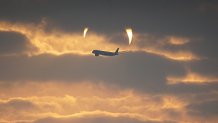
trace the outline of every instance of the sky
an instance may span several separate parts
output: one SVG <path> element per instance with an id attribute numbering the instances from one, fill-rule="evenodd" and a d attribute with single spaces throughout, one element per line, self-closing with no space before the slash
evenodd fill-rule
<path id="1" fill-rule="evenodd" d="M 18 0 L 0 0 L 0 122 L 3 123 L 64 123 L 71 123 L 71 122 L 82 123 L 195 123 L 203 122 L 212 123 L 218 122 L 218 44 L 218 37 L 217 33 L 218 27 L 218 2 L 214 0 L 189 0 L 185 1 L 165 0 L 107 0 Z M 96 49 L 114 52 L 118 48 L 120 48 L 119 55 L 112 57 L 99 56 L 97 57 L 92 54 L 92 50 Z M 132 29 L 133 35 L 131 45 L 129 42 L 125 29 Z M 88 29 L 85 38 L 83 32 L 86 27 Z"/>

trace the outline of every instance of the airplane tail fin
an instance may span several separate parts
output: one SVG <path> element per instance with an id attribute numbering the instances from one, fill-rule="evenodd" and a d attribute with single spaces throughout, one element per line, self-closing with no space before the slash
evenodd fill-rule
<path id="1" fill-rule="evenodd" d="M 115 52 L 116 55 L 118 55 L 119 49 L 118 47 L 117 50 Z"/>

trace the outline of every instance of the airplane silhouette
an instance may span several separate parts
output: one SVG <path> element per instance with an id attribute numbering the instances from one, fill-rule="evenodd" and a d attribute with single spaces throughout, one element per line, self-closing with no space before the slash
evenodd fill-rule
<path id="1" fill-rule="evenodd" d="M 93 50 L 92 53 L 96 55 L 95 56 L 103 55 L 104 56 L 113 56 L 118 55 L 119 48 L 116 48 L 118 49 L 114 52 L 105 51 L 99 50 Z"/>

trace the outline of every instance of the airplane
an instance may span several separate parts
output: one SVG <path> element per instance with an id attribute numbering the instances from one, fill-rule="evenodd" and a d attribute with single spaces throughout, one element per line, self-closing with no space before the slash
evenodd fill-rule
<path id="1" fill-rule="evenodd" d="M 118 49 L 114 52 L 111 52 L 99 50 L 93 50 L 92 53 L 96 55 L 95 56 L 103 55 L 104 56 L 113 56 L 118 55 L 119 48 L 116 48 Z"/>

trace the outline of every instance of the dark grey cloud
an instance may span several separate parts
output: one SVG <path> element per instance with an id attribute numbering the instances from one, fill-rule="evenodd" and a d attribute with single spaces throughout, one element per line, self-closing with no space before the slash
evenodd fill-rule
<path id="1" fill-rule="evenodd" d="M 0 113 L 6 113 L 8 109 L 11 110 L 11 109 L 15 111 L 16 109 L 16 111 L 20 111 L 24 110 L 22 111 L 31 110 L 34 108 L 35 108 L 35 106 L 32 102 L 20 99 L 14 99 L 12 100 L 11 100 L 7 102 L 0 102 Z"/>
<path id="2" fill-rule="evenodd" d="M 210 2 L 206 1 L 208 2 L 204 1 L 203 3 L 199 5 L 199 10 L 205 13 L 205 14 L 212 13 L 218 13 L 218 3 L 217 3 L 214 1 L 208 1 Z"/>
<path id="3" fill-rule="evenodd" d="M 0 105 L 0 114 L 1 120 L 7 120 L 5 122 L 6 123 L 10 122 L 23 123 L 29 123 L 31 122 L 23 119 L 20 119 L 24 116 L 22 115 L 27 115 L 25 116 L 28 120 L 28 116 L 26 116 L 34 111 L 36 111 L 40 108 L 32 102 L 31 101 L 17 98 L 18 99 L 13 99 L 6 101 L 8 100 L 1 100 Z M 18 120 L 16 121 L 11 121 L 13 120 L 9 118 L 13 118 Z M 2 122 L 4 123 L 3 121 Z"/>
<path id="4" fill-rule="evenodd" d="M 213 90 L 217 90 L 218 86 L 216 82 L 214 83 L 198 84 L 182 84 L 168 85 L 166 78 L 169 75 L 181 76 L 185 76 L 186 74 L 187 63 L 179 62 L 163 58 L 163 57 L 153 55 L 142 52 L 124 52 L 119 55 L 115 57 L 96 57 L 92 56 L 66 55 L 56 56 L 47 54 L 30 57 L 24 56 L 5 57 L 1 59 L 0 70 L 0 81 L 5 81 L 9 83 L 20 81 L 20 82 L 37 81 L 41 82 L 48 81 L 78 82 L 85 81 L 99 83 L 97 82 L 102 82 L 106 84 L 111 84 L 116 85 L 123 88 L 130 88 L 134 89 L 138 91 L 147 92 L 158 94 L 163 93 L 178 94 L 187 94 L 194 93 L 192 94 L 207 92 Z M 215 68 L 209 64 L 205 64 L 204 61 L 199 61 L 195 63 L 199 69 L 194 69 L 194 72 L 203 74 L 204 75 L 217 75 Z M 195 68 L 194 64 L 190 64 L 188 68 Z M 208 72 L 206 68 L 214 68 L 214 70 L 209 69 Z M 205 70 L 207 72 L 201 72 Z"/>
<path id="5" fill-rule="evenodd" d="M 168 75 L 181 75 L 185 74 L 185 70 L 183 66 L 179 63 L 175 61 L 171 61 L 162 57 L 156 56 L 150 54 L 146 54 L 142 52 L 138 52 L 134 53 L 129 52 L 127 53 L 121 53 L 119 56 L 110 58 L 108 57 L 81 56 L 73 55 L 64 55 L 60 56 L 46 55 L 42 55 L 31 57 L 24 56 L 8 57 L 1 59 L 0 69 L 1 69 L 0 75 L 1 81 L 48 81 L 52 80 L 57 81 L 82 82 L 80 81 L 102 82 L 111 83 L 125 87 L 136 88 L 143 90 L 155 92 L 156 91 L 163 91 L 166 87 L 166 82 L 165 77 Z"/>
<path id="6" fill-rule="evenodd" d="M 46 17 L 50 19 L 65 30 L 76 30 L 80 29 L 85 26 L 89 26 L 94 29 L 100 32 L 112 32 L 121 31 L 124 27 L 129 26 L 134 28 L 138 31 L 142 32 L 146 31 L 149 32 L 167 34 L 190 35 L 210 35 L 210 32 L 216 32 L 217 26 L 217 14 L 206 14 L 199 12 L 199 6 L 205 1 L 190 1 L 186 2 L 182 1 L 146 1 L 140 0 L 134 1 L 128 0 L 118 1 L 114 0 L 108 1 L 96 0 L 90 1 L 82 0 L 70 1 L 46 0 L 47 1 L 30 0 L 32 1 L 26 0 L 17 1 L 11 0 L 12 1 L 2 0 L 0 4 L 0 19 L 15 21 L 23 21 L 38 22 L 41 18 Z M 210 4 L 218 3 L 215 1 L 211 1 Z"/>
<path id="7" fill-rule="evenodd" d="M 168 85 L 166 89 L 165 88 L 165 92 L 175 94 L 178 96 L 185 96 L 190 94 L 194 94 L 207 93 L 211 91 L 216 91 L 218 89 L 218 85 L 217 82 L 212 83 L 198 84 L 186 84 L 182 83 L 173 85 Z"/>
<path id="8" fill-rule="evenodd" d="M 166 79 L 167 75 L 184 76 L 186 73 L 186 65 L 183 63 L 169 60 L 162 57 L 144 53 L 142 52 L 125 52 L 127 53 L 122 53 L 118 56 L 114 57 L 99 57 L 89 56 L 69 55 L 55 56 L 47 54 L 36 56 L 30 57 L 24 56 L 8 57 L 4 57 L 4 59 L 1 59 L 0 70 L 0 81 L 5 81 L 9 83 L 20 81 L 20 82 L 37 81 L 41 82 L 48 81 L 78 82 L 85 81 L 99 83 L 97 82 L 102 82 L 108 84 L 116 85 L 123 88 L 131 88 L 138 91 L 154 93 L 155 94 L 162 94 L 166 93 L 175 94 L 181 95 L 193 93 L 193 94 L 207 92 L 213 90 L 217 90 L 218 86 L 218 83 L 200 84 L 182 84 L 168 85 Z M 195 72 L 199 73 L 197 70 Z"/>
<path id="9" fill-rule="evenodd" d="M 206 59 L 199 61 L 201 62 L 195 62 L 197 61 L 193 62 L 187 63 L 188 68 L 193 71 L 196 72 L 200 73 L 200 74 L 212 76 L 217 76 L 218 74 L 218 69 L 217 65 L 218 59 L 214 58 L 215 59 L 211 58 L 206 58 Z"/>
<path id="10" fill-rule="evenodd" d="M 193 103 L 187 106 L 187 107 L 189 110 L 189 114 L 192 115 L 197 115 L 201 117 L 217 117 L 218 115 L 218 111 L 216 107 L 218 106 L 218 100 L 213 100 L 211 101 L 205 101 L 201 103 Z"/>
<path id="11" fill-rule="evenodd" d="M 210 35 L 212 36 L 199 36 L 198 39 L 193 39 L 187 46 L 189 49 L 197 54 L 201 55 L 203 57 L 207 60 L 209 59 L 210 60 L 218 60 L 218 56 L 217 54 L 218 50 L 217 45 L 217 40 L 218 38 L 215 33 L 213 34 Z M 212 33 L 214 32 L 209 32 Z"/>
<path id="12" fill-rule="evenodd" d="M 18 33 L 14 32 L 0 32 L 0 55 L 8 55 L 17 53 L 21 53 L 27 50 L 28 48 L 28 42 L 25 36 L 22 35 Z"/>
<path id="13" fill-rule="evenodd" d="M 73 123 L 71 122 L 80 123 L 103 123 L 101 122 L 108 123 L 175 123 L 177 122 L 167 121 L 154 121 L 150 120 L 146 121 L 139 121 L 139 120 L 126 117 L 118 117 L 114 118 L 116 117 L 102 116 L 95 117 L 97 116 L 93 117 L 89 117 L 75 118 L 46 118 L 38 120 L 37 120 L 33 123 L 46 123 L 50 122 L 55 123 Z"/>

